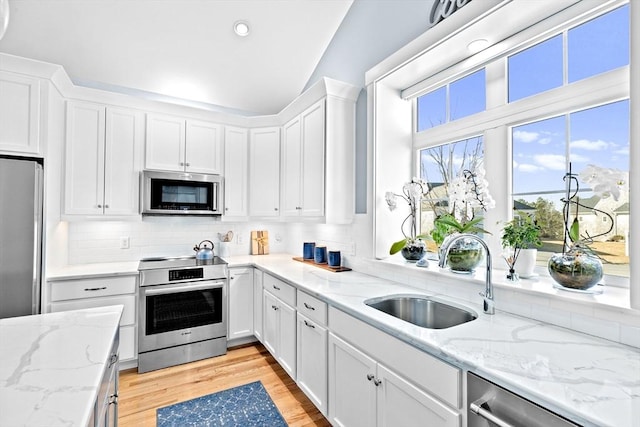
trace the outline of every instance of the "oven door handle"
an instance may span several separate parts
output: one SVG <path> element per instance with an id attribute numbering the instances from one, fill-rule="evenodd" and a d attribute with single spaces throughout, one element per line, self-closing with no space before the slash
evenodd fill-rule
<path id="1" fill-rule="evenodd" d="M 501 419 L 492 413 L 489 409 L 485 409 L 485 405 L 489 402 L 483 398 L 481 398 L 471 403 L 470 404 L 470 411 L 483 418 L 500 427 L 513 427 L 513 425 Z"/>
<path id="2" fill-rule="evenodd" d="M 159 288 L 145 289 L 144 292 L 145 296 L 151 296 L 163 294 L 185 292 L 203 290 L 221 288 L 224 286 L 224 282 L 209 282 L 206 284 L 182 285 L 169 287 L 163 286 Z"/>

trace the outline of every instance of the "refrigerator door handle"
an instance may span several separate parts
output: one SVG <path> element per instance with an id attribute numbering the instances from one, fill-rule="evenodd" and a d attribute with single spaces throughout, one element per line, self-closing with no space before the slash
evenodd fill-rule
<path id="1" fill-rule="evenodd" d="M 43 190 L 44 170 L 41 164 L 35 164 L 34 195 L 34 204 L 36 208 L 34 210 L 34 263 L 33 270 L 34 274 L 32 286 L 32 314 L 41 314 L 41 304 L 42 272 L 43 265 L 42 261 L 43 243 Z"/>

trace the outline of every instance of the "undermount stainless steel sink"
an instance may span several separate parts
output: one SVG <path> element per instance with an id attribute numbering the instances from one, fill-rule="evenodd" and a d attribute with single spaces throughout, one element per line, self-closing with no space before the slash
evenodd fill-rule
<path id="1" fill-rule="evenodd" d="M 365 301 L 366 305 L 390 315 L 418 326 L 431 329 L 443 329 L 459 325 L 474 320 L 478 317 L 475 312 L 452 303 L 446 302 L 433 297 L 408 295 L 395 295 L 370 299 Z"/>

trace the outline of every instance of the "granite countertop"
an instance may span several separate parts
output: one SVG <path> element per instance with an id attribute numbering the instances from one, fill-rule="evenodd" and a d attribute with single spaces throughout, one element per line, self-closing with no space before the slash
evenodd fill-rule
<path id="1" fill-rule="evenodd" d="M 400 320 L 367 306 L 363 303 L 366 299 L 394 294 L 413 294 L 434 295 L 409 286 L 353 271 L 336 273 L 291 260 L 290 255 L 232 257 L 228 259 L 229 267 L 256 266 L 280 278 L 346 312 L 396 337 L 457 366 L 474 372 L 578 423 L 589 426 L 634 427 L 640 426 L 640 350 L 635 348 L 526 318 L 500 312 L 498 302 L 496 315 L 485 315 L 482 310 L 480 296 L 477 305 L 443 295 L 438 297 L 473 309 L 478 315 L 477 320 L 447 329 L 432 330 L 419 327 Z"/>
<path id="2" fill-rule="evenodd" d="M 109 356 L 113 340 L 116 336 L 123 307 L 119 305 L 106 307 L 29 316 L 0 319 L 0 426 L 23 426 L 76 426 L 85 427 L 89 422 Z"/>
<path id="3" fill-rule="evenodd" d="M 287 253 L 255 256 L 237 256 L 226 258 L 230 267 L 255 266 L 340 309 L 422 350 L 463 369 L 471 371 L 578 423 L 587 426 L 640 427 L 640 349 L 500 311 L 498 300 L 495 315 L 483 314 L 480 296 L 476 304 L 443 295 L 437 297 L 471 308 L 479 315 L 476 320 L 447 329 L 435 330 L 421 328 L 364 305 L 366 299 L 396 294 L 435 295 L 411 286 L 354 271 L 335 273 L 295 261 Z M 114 263 L 105 266 L 81 267 L 65 269 L 58 277 L 73 278 L 90 277 L 113 269 Z M 121 273 L 131 274 L 130 266 Z"/>

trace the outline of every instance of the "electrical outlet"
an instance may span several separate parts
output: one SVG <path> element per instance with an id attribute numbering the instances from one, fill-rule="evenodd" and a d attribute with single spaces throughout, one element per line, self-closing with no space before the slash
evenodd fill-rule
<path id="1" fill-rule="evenodd" d="M 244 238 L 242 233 L 238 233 L 237 238 L 237 244 L 240 245 L 244 244 Z"/>
<path id="2" fill-rule="evenodd" d="M 356 254 L 356 246 L 355 242 L 351 242 L 350 245 L 350 254 L 351 256 L 355 256 Z"/>
<path id="3" fill-rule="evenodd" d="M 120 249 L 129 249 L 130 247 L 130 238 L 127 236 L 123 236 L 125 237 L 120 237 Z"/>

